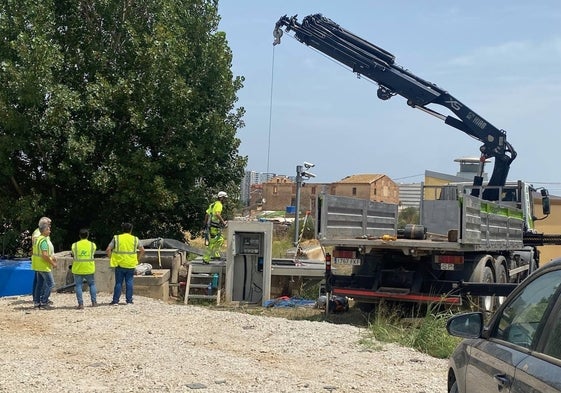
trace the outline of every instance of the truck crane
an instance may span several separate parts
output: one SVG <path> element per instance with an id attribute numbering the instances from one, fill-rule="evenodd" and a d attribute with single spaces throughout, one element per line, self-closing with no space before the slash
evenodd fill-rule
<path id="1" fill-rule="evenodd" d="M 378 85 L 377 97 L 385 101 L 398 94 L 406 99 L 408 105 L 438 118 L 482 143 L 479 169 L 471 185 L 459 183 L 442 186 L 425 186 L 421 193 L 421 224 L 397 229 L 398 205 L 320 193 L 316 207 L 316 236 L 323 247 L 331 247 L 331 254 L 326 254 L 326 286 L 336 295 L 354 297 L 361 309 L 366 310 L 381 300 L 428 303 L 433 301 L 459 305 L 467 294 L 474 296 L 482 308 L 488 311 L 522 280 L 539 266 L 539 246 L 561 244 L 561 235 L 538 233 L 534 228 L 534 220 L 546 218 L 550 212 L 548 190 L 540 189 L 544 217 L 535 218 L 533 198 L 538 190 L 523 181 L 507 182 L 510 166 L 517 154 L 509 142 L 505 131 L 496 127 L 443 89 L 417 76 L 395 63 L 395 55 L 357 36 L 320 14 L 308 15 L 299 23 L 296 16 L 283 16 L 275 23 L 273 45 L 279 44 L 284 31 L 293 32 L 296 40 L 319 51 L 351 69 L 357 75 L 366 77 Z M 490 180 L 483 185 L 484 164 L 490 158 L 494 158 L 494 167 Z M 332 274 L 331 264 L 352 265 L 351 272 Z M 428 107 L 432 104 L 439 105 L 449 110 L 453 115 L 445 115 Z M 438 197 L 425 198 L 431 192 Z"/>
<path id="2" fill-rule="evenodd" d="M 285 15 L 279 19 L 275 26 L 273 34 L 275 38 L 273 45 L 279 44 L 283 33 L 283 26 L 287 32 L 294 32 L 294 37 L 303 44 L 314 48 L 348 67 L 357 75 L 366 77 L 378 84 L 377 95 L 381 100 L 387 100 L 396 95 L 404 97 L 410 107 L 415 108 L 441 119 L 448 125 L 460 130 L 484 144 L 480 147 L 481 155 L 479 173 L 474 178 L 474 187 L 482 185 L 484 165 L 488 158 L 495 158 L 493 171 L 482 199 L 494 201 L 499 199 L 499 187 L 505 186 L 511 163 L 516 157 L 516 152 L 509 142 L 505 131 L 494 126 L 488 121 L 440 87 L 413 74 L 395 63 L 395 55 L 357 36 L 320 14 L 308 15 L 299 23 L 296 16 L 289 17 Z M 429 108 L 430 104 L 440 105 L 451 111 L 455 116 L 445 115 Z M 477 195 L 479 188 L 473 187 L 472 194 Z"/>

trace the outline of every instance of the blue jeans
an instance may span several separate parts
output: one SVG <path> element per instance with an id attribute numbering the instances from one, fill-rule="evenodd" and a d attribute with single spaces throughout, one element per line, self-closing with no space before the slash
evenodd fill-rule
<path id="1" fill-rule="evenodd" d="M 115 269 L 115 283 L 112 303 L 118 303 L 121 295 L 123 280 L 125 283 L 125 287 L 126 303 L 133 303 L 133 283 L 135 268 L 124 268 L 117 266 Z"/>
<path id="2" fill-rule="evenodd" d="M 42 279 L 37 271 L 34 271 L 34 275 L 32 287 L 32 294 L 34 306 L 38 306 L 40 303 L 41 288 L 43 284 L 43 283 Z M 38 281 L 41 280 L 41 282 Z"/>
<path id="3" fill-rule="evenodd" d="M 74 281 L 76 289 L 76 295 L 77 301 L 79 305 L 83 305 L 83 280 L 86 280 L 89 287 L 91 302 L 93 304 L 97 303 L 97 290 L 94 278 L 94 274 L 88 274 L 84 275 L 74 274 Z"/>
<path id="4" fill-rule="evenodd" d="M 48 305 L 49 299 L 52 289 L 54 286 L 54 280 L 52 272 L 37 271 L 38 276 L 37 279 L 37 286 L 39 290 L 39 305 Z"/>

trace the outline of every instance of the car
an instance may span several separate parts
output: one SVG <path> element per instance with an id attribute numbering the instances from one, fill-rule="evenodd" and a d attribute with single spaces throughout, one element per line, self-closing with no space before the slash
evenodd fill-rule
<path id="1" fill-rule="evenodd" d="M 472 312 L 455 315 L 447 321 L 447 330 L 449 334 L 465 339 L 457 347 L 449 359 L 447 389 L 448 393 L 548 393 L 561 392 L 561 257 L 546 264 L 534 272 L 515 288 L 491 317 L 486 321 L 482 312 Z"/>

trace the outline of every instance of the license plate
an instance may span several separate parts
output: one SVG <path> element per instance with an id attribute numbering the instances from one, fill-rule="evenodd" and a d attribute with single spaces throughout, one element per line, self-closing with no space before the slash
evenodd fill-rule
<path id="1" fill-rule="evenodd" d="M 452 271 L 454 270 L 454 264 L 445 263 L 441 263 L 440 266 L 440 268 L 441 270 Z"/>
<path id="2" fill-rule="evenodd" d="M 335 264 L 348 265 L 361 265 L 361 259 L 357 258 L 334 258 L 334 262 Z"/>

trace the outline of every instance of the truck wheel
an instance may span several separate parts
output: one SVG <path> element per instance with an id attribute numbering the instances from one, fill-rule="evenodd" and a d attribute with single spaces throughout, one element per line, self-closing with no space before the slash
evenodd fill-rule
<path id="1" fill-rule="evenodd" d="M 502 284 L 507 283 L 508 281 L 506 270 L 504 266 L 504 265 L 501 264 L 496 267 L 496 279 L 497 283 Z M 498 305 L 502 304 L 506 298 L 505 296 L 498 296 L 497 299 Z"/>
<path id="2" fill-rule="evenodd" d="M 497 284 L 505 284 L 508 282 L 508 278 L 506 274 L 506 269 L 502 262 L 505 262 L 506 264 L 506 260 L 502 257 L 498 257 L 496 261 L 495 267 L 495 271 L 497 276 Z M 505 301 L 506 297 L 507 296 L 498 296 L 497 298 L 497 302 L 499 306 Z"/>
<path id="3" fill-rule="evenodd" d="M 479 306 L 482 311 L 490 313 L 494 311 L 495 305 L 495 296 L 481 296 L 479 300 Z M 489 266 L 485 266 L 482 278 L 481 283 L 494 283 L 494 279 L 492 270 Z"/>
<path id="4" fill-rule="evenodd" d="M 475 268 L 470 277 L 469 281 L 477 283 L 494 283 L 495 281 L 494 277 L 493 270 L 487 263 L 493 263 L 494 259 L 490 255 L 486 255 L 479 259 Z M 495 306 L 495 296 L 480 296 L 475 298 L 475 302 L 479 310 L 486 313 L 490 313 L 494 310 Z"/>

